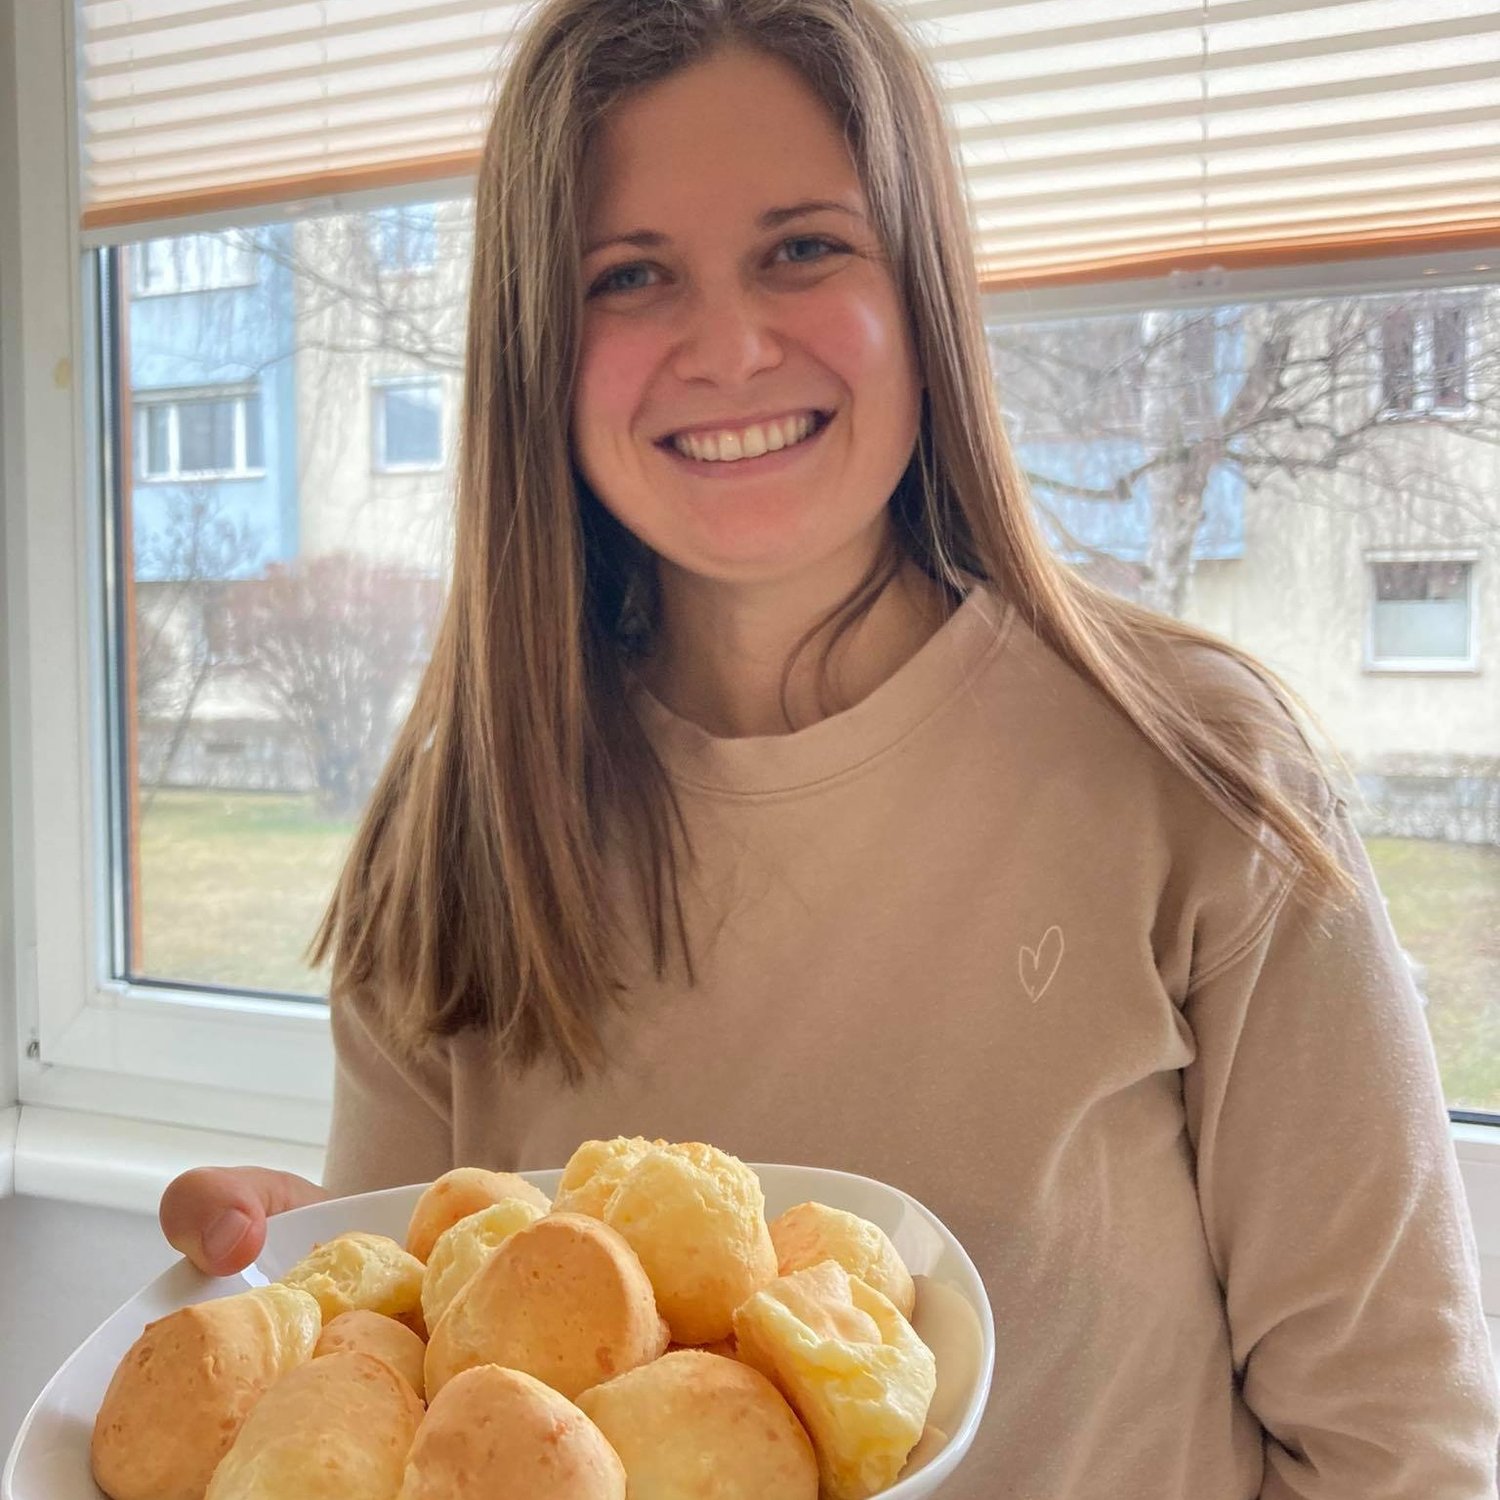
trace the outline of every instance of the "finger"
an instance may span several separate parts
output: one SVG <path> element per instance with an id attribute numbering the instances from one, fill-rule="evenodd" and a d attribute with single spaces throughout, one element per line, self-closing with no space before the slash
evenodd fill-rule
<path id="1" fill-rule="evenodd" d="M 195 1169 L 174 1179 L 162 1196 L 158 1220 L 169 1243 L 206 1274 L 222 1276 L 236 1273 L 254 1260 L 264 1244 L 269 1187 L 262 1173 L 247 1169 L 209 1167 Z"/>

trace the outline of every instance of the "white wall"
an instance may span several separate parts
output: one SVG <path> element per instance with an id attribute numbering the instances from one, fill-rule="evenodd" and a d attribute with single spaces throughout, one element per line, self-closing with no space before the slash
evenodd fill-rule
<path id="1" fill-rule="evenodd" d="M 17 492 L 20 467 L 17 425 L 11 419 L 18 387 L 19 350 L 17 337 L 19 292 L 15 277 L 19 263 L 18 180 L 13 0 L 0 0 L 0 561 L 11 552 L 5 545 L 12 496 Z M 4 567 L 0 566 L 0 1123 L 18 1096 L 17 1079 L 16 973 L 13 924 L 13 849 L 11 811 L 9 668 L 9 600 Z M 9 1189 L 9 1131 L 0 1124 L 0 1197 Z"/>

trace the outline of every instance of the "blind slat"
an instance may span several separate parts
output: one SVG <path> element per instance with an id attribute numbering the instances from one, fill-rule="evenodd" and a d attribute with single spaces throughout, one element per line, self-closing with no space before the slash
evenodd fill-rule
<path id="1" fill-rule="evenodd" d="M 290 24 L 290 7 L 282 7 L 280 17 L 261 0 L 228 0 L 221 5 L 206 7 L 199 5 L 165 16 L 127 18 L 114 24 L 100 23 L 88 27 L 88 46 L 100 51 L 122 42 L 156 43 L 156 50 L 169 51 L 179 61 L 190 60 L 189 47 L 176 44 L 182 33 L 196 29 L 208 32 L 230 21 L 260 17 L 268 23 L 257 28 L 256 45 L 300 37 L 315 30 L 305 21 L 299 26 Z M 355 16 L 329 34 L 378 29 L 390 24 L 390 12 L 398 10 L 403 19 L 491 13 L 506 9 L 506 0 L 414 0 L 399 6 L 387 6 L 384 15 L 373 4 L 365 7 L 367 14 Z M 299 9 L 317 19 L 317 9 L 304 3 Z"/>
<path id="2" fill-rule="evenodd" d="M 1405 238 L 1457 244 L 1500 227 L 1500 6 L 1484 0 L 1186 0 L 1094 0 L 1087 9 L 1044 0 L 887 0 L 910 21 L 940 79 L 970 190 L 982 278 L 996 286 L 1096 274 L 1135 274 L 1144 266 L 1309 253 L 1324 245 L 1375 246 Z M 449 181 L 474 170 L 496 78 L 532 0 L 81 0 L 78 31 L 85 235 L 93 242 L 130 237 L 130 228 L 328 196 L 356 185 Z"/>

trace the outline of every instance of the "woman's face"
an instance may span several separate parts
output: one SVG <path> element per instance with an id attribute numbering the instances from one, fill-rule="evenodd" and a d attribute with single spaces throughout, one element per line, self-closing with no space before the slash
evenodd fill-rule
<path id="1" fill-rule="evenodd" d="M 762 584 L 820 575 L 858 577 L 879 544 L 887 502 L 910 458 L 918 430 L 921 386 L 905 311 L 881 247 L 852 159 L 834 120 L 794 69 L 758 53 L 731 49 L 646 89 L 619 105 L 603 124 L 591 168 L 594 186 L 585 221 L 584 316 L 580 369 L 571 421 L 574 458 L 595 494 L 616 518 L 669 564 L 697 577 L 732 584 Z"/>

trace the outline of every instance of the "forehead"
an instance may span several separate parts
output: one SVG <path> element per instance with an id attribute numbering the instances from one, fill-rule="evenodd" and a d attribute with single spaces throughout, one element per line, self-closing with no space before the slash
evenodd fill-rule
<path id="1" fill-rule="evenodd" d="M 624 99 L 605 116 L 591 148 L 585 217 L 591 232 L 623 232 L 644 226 L 671 231 L 670 220 L 693 222 L 709 216 L 808 198 L 842 196 L 863 206 L 857 170 L 834 115 L 793 67 L 763 54 L 735 48 L 683 70 Z"/>

